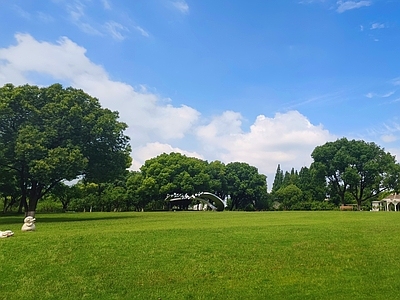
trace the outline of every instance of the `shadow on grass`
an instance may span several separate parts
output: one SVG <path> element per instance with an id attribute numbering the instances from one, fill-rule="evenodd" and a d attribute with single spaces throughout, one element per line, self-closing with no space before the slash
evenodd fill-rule
<path id="1" fill-rule="evenodd" d="M 92 216 L 91 213 L 86 213 L 70 214 L 66 213 L 65 215 L 59 214 L 57 216 L 50 214 L 40 214 L 40 213 L 36 215 L 37 220 L 41 223 L 69 222 L 94 221 L 104 220 L 108 220 L 129 219 L 135 218 L 137 217 L 131 214 L 127 215 L 123 213 L 115 213 L 115 215 L 110 215 L 110 213 L 104 213 L 104 215 L 100 215 L 103 213 L 96 213 Z M 0 225 L 6 225 L 18 223 L 22 224 L 24 219 L 24 215 L 16 215 L 0 214 Z"/>

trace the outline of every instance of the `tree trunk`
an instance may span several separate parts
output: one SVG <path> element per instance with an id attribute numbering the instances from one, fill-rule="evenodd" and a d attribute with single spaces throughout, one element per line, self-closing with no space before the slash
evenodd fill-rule
<path id="1" fill-rule="evenodd" d="M 28 207 L 26 199 L 26 195 L 23 195 L 21 198 L 18 211 L 19 214 L 22 214 L 23 210 L 26 213 L 28 211 Z"/>
<path id="2" fill-rule="evenodd" d="M 32 211 L 29 210 L 25 212 L 25 217 L 32 216 L 30 217 L 35 217 L 35 211 L 34 210 Z"/>
<path id="3" fill-rule="evenodd" d="M 8 208 L 7 204 L 8 200 L 7 201 L 7 196 L 4 196 L 4 201 L 3 212 L 4 214 L 7 210 L 7 206 Z"/>
<path id="4" fill-rule="evenodd" d="M 361 200 L 357 199 L 357 207 L 358 211 L 361 211 Z"/>
<path id="5" fill-rule="evenodd" d="M 41 198 L 42 194 L 42 187 L 38 182 L 34 181 L 32 181 L 32 184 L 29 195 L 29 201 L 27 210 L 25 211 L 25 215 L 34 217 L 38 201 Z"/>

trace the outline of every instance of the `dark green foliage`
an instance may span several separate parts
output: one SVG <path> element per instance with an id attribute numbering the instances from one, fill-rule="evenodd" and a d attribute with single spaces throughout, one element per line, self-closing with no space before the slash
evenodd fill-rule
<path id="1" fill-rule="evenodd" d="M 153 199 L 163 199 L 169 194 L 177 193 L 182 194 L 192 194 L 209 190 L 210 177 L 206 172 L 207 162 L 196 158 L 186 156 L 179 153 L 171 153 L 169 154 L 162 154 L 152 159 L 147 160 L 141 168 L 143 179 L 142 185 L 147 186 L 146 190 L 151 190 L 147 197 L 153 197 Z"/>
<path id="2" fill-rule="evenodd" d="M 210 178 L 209 185 L 209 190 L 212 194 L 213 193 L 222 199 L 224 199 L 227 195 L 228 190 L 227 186 L 226 169 L 226 165 L 219 161 L 213 161 L 208 164 L 206 168 L 207 174 L 208 174 Z"/>
<path id="3" fill-rule="evenodd" d="M 326 197 L 327 191 L 327 186 L 326 181 L 324 177 L 319 175 L 318 171 L 314 167 L 309 168 L 303 166 L 298 174 L 298 178 L 297 185 L 302 191 L 305 199 L 315 201 L 324 201 Z"/>
<path id="4" fill-rule="evenodd" d="M 250 205 L 254 207 L 261 207 L 265 205 L 267 194 L 267 189 L 266 176 L 258 173 L 258 169 L 245 163 L 236 162 L 227 164 L 226 169 L 226 175 L 229 195 L 231 200 L 230 205 L 230 210 L 244 209 Z"/>
<path id="5" fill-rule="evenodd" d="M 284 175 L 282 170 L 281 169 L 280 164 L 278 164 L 274 180 L 272 188 L 272 193 L 276 192 L 278 190 L 282 187 L 283 183 Z"/>
<path id="6" fill-rule="evenodd" d="M 395 189 L 399 186 L 400 166 L 396 162 L 395 157 L 385 151 L 374 143 L 369 143 L 359 140 L 349 140 L 343 138 L 333 142 L 329 142 L 321 146 L 315 148 L 312 154 L 314 161 L 313 166 L 318 172 L 318 173 L 329 181 L 329 185 L 334 197 L 339 197 L 342 204 L 346 203 L 348 198 L 354 199 L 360 209 L 364 201 L 374 199 L 382 192 Z"/>
<path id="7" fill-rule="evenodd" d="M 0 89 L 0 168 L 8 174 L 12 173 L 16 176 L 22 204 L 27 212 L 34 213 L 38 201 L 56 185 L 63 180 L 72 180 L 80 176 L 89 181 L 98 183 L 108 181 L 114 178 L 128 167 L 130 163 L 128 137 L 122 134 L 127 125 L 118 121 L 118 113 L 100 107 L 99 101 L 80 90 L 69 88 L 64 89 L 59 83 L 43 88 L 27 85 L 16 87 L 8 83 Z"/>
<path id="8" fill-rule="evenodd" d="M 275 199 L 280 202 L 283 210 L 291 210 L 293 206 L 303 201 L 304 200 L 303 193 L 297 186 L 293 184 L 289 184 L 288 186 L 282 187 L 275 193 Z"/>

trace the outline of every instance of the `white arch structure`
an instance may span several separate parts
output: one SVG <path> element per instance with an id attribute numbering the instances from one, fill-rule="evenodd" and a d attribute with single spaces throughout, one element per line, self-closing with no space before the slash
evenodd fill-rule
<path id="1" fill-rule="evenodd" d="M 168 195 L 165 199 L 172 203 L 185 200 L 197 200 L 208 205 L 212 210 L 217 211 L 223 211 L 225 207 L 225 202 L 219 197 L 212 193 L 208 192 L 201 192 L 190 196 L 186 194 L 187 195 L 178 195 L 180 194 Z"/>
<path id="2" fill-rule="evenodd" d="M 389 211 L 390 209 L 390 205 L 393 204 L 395 212 L 396 211 L 400 211 L 400 201 L 400 194 L 399 196 L 396 192 L 395 194 L 392 194 L 385 198 L 379 201 L 372 201 L 372 211 L 382 211 L 380 210 Z"/>

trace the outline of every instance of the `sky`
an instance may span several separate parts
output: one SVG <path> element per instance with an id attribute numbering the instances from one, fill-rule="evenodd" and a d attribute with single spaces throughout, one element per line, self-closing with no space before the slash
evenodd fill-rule
<path id="1" fill-rule="evenodd" d="M 132 154 L 132 170 L 138 170 L 145 161 L 163 153 L 177 152 L 209 161 L 246 162 L 267 176 L 270 190 L 278 163 L 285 172 L 312 164 L 311 154 L 315 147 L 342 137 L 373 142 L 400 158 L 400 0 L 282 0 L 278 1 L 240 0 L 61 0 L 0 0 L 0 87 L 7 83 L 46 86 L 56 83 L 81 89 L 98 99 L 103 107 L 119 112 L 120 120 L 128 124 L 126 134 L 131 138 Z"/>

